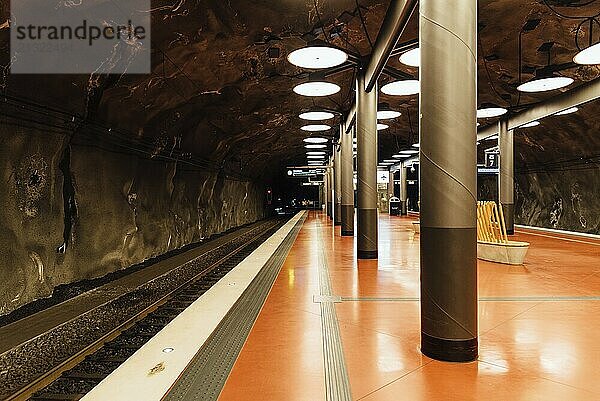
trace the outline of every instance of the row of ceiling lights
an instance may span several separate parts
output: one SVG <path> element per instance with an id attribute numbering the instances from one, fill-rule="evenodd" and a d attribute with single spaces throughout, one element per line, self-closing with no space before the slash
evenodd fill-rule
<path id="1" fill-rule="evenodd" d="M 321 45 L 302 48 L 292 52 L 288 57 L 289 62 L 301 68 L 314 69 L 321 69 L 335 67 L 347 61 L 348 56 L 344 51 L 326 46 Z M 320 97 L 332 95 L 340 91 L 341 88 L 337 85 L 329 82 L 321 81 L 311 81 L 298 85 L 293 89 L 295 93 L 304 96 Z M 333 118 L 335 114 L 325 111 L 309 111 L 299 115 L 300 118 L 314 122 L 317 121 L 324 121 Z M 325 148 L 327 139 L 321 138 L 310 137 L 305 139 L 307 149 Z M 398 118 L 402 114 L 397 111 L 386 109 L 377 111 L 377 120 L 383 120 Z M 307 151 L 308 165 L 317 165 L 323 163 L 326 155 L 324 151 L 319 156 L 309 151 Z M 312 132 L 330 130 L 331 126 L 324 124 L 315 124 L 304 125 L 301 130 Z M 389 128 L 389 125 L 377 122 L 377 130 L 383 130 Z M 353 148 L 356 149 L 356 140 L 354 140 Z"/>
<path id="2" fill-rule="evenodd" d="M 309 69 L 320 69 L 331 68 L 345 63 L 349 56 L 342 50 L 320 44 L 299 49 L 290 53 L 288 57 L 289 62 L 299 67 Z M 519 85 L 516 89 L 522 92 L 539 92 L 555 90 L 569 85 L 574 82 L 572 78 L 560 76 L 543 76 Z M 329 96 L 337 93 L 342 89 L 336 84 L 320 80 L 311 80 L 293 87 L 294 92 L 303 96 L 318 97 Z M 418 80 L 409 79 L 391 82 L 383 86 L 381 90 L 384 94 L 396 96 L 406 96 L 418 94 L 420 90 L 420 84 Z M 576 64 L 600 64 L 600 42 L 579 52 L 573 59 Z M 420 49 L 416 48 L 402 54 L 399 59 L 403 64 L 414 67 L 420 67 Z M 508 110 L 501 107 L 492 106 L 477 109 L 477 118 L 489 118 L 496 117 L 506 114 Z M 333 118 L 335 114 L 325 111 L 312 111 L 300 114 L 300 118 L 311 121 L 323 121 Z M 328 139 L 311 137 L 305 139 L 307 149 L 327 148 Z M 326 152 L 312 152 L 308 151 L 307 155 L 309 165 L 323 164 Z M 310 124 L 302 127 L 303 131 L 314 132 L 325 131 L 332 128 L 326 124 Z M 396 118 L 402 113 L 391 110 L 380 110 L 377 114 L 378 120 Z M 406 149 L 393 156 L 396 160 L 419 152 L 414 149 Z M 388 166 L 399 161 L 392 159 L 386 159 L 379 166 Z M 572 108 L 556 114 L 560 115 L 576 112 L 578 108 Z M 521 126 L 524 128 L 539 125 L 538 120 Z M 389 128 L 387 124 L 377 123 L 377 129 L 381 130 Z"/>

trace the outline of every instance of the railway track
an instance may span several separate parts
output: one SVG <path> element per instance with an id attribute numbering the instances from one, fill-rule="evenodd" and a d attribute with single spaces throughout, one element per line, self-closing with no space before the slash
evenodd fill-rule
<path id="1" fill-rule="evenodd" d="M 182 266 L 200 264 L 186 280 L 172 280 L 171 287 L 144 305 L 133 313 L 126 313 L 132 309 L 128 307 L 116 325 L 72 352 L 57 364 L 51 357 L 45 366 L 37 366 L 37 374 L 33 377 L 25 378 L 15 370 L 20 368 L 18 362 L 6 367 L 6 353 L 0 355 L 0 369 L 5 373 L 2 382 L 11 387 L 9 391 L 5 388 L 0 390 L 0 399 L 11 400 L 79 400 L 137 350 L 253 251 L 280 227 L 284 224 L 285 218 L 268 221 L 218 246 L 206 253 Z M 140 287 L 132 292 L 113 300 L 116 305 L 112 310 L 118 310 L 133 299 L 141 299 L 145 296 L 149 296 L 153 289 Z M 69 344 L 69 339 L 59 337 L 73 331 L 57 329 L 59 333 L 47 332 L 48 342 Z M 29 347 L 25 345 L 10 351 L 18 353 L 12 360 L 23 361 L 29 358 L 28 352 L 41 347 Z M 169 282 L 168 273 L 157 278 Z M 37 363 L 44 363 L 44 357 L 37 356 Z M 81 316 L 84 322 L 89 321 L 89 317 Z M 209 261 L 202 267 L 202 260 Z M 99 313 L 101 319 L 107 313 Z"/>

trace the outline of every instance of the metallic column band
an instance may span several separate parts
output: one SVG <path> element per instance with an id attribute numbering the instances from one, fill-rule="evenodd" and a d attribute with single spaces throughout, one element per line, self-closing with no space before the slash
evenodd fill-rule
<path id="1" fill-rule="evenodd" d="M 378 227 L 377 214 L 377 110 L 378 89 L 377 85 L 369 92 L 365 92 L 364 75 L 360 73 L 357 80 L 357 112 L 356 116 L 357 134 L 357 228 L 357 251 L 359 259 L 372 259 L 377 258 Z"/>
<path id="2" fill-rule="evenodd" d="M 334 216 L 334 225 L 341 225 L 341 197 L 342 186 L 341 181 L 342 177 L 341 170 L 341 155 L 340 146 L 334 146 L 334 201 L 335 205 Z"/>
<path id="3" fill-rule="evenodd" d="M 342 222 L 341 233 L 342 236 L 353 236 L 354 232 L 354 191 L 353 176 L 354 172 L 353 153 L 353 129 L 347 132 L 343 125 L 341 135 L 341 185 L 342 183 L 341 192 L 342 196 L 341 203 L 341 224 Z"/>
<path id="4" fill-rule="evenodd" d="M 505 220 L 507 233 L 510 235 L 514 234 L 514 135 L 513 130 L 508 130 L 508 120 L 502 118 L 499 123 L 499 139 L 500 165 L 498 183 L 499 202 L 501 203 Z"/>
<path id="5" fill-rule="evenodd" d="M 407 187 L 408 167 L 401 167 L 400 172 L 400 195 L 399 197 L 401 201 L 401 215 L 405 216 L 407 213 Z"/>

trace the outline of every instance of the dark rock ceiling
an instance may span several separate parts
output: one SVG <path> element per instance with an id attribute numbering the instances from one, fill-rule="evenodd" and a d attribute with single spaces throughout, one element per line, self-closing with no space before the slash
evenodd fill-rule
<path id="1" fill-rule="evenodd" d="M 354 72 L 346 71 L 330 78 L 342 86 L 341 93 L 326 99 L 311 100 L 294 94 L 291 88 L 306 78 L 303 71 L 289 64 L 285 58 L 289 52 L 304 45 L 307 33 L 319 34 L 321 26 L 334 44 L 365 57 L 371 50 L 354 0 L 286 0 L 254 1 L 188 0 L 152 1 L 152 75 L 98 76 L 12 76 L 8 74 L 9 32 L 6 23 L 9 13 L 8 0 L 2 0 L 0 7 L 0 89 L 8 96 L 28 99 L 38 104 L 51 106 L 113 127 L 157 148 L 177 148 L 187 156 L 206 160 L 230 172 L 257 178 L 266 178 L 286 165 L 304 162 L 302 121 L 296 116 L 301 109 L 315 105 L 346 111 L 351 106 Z M 540 1 L 508 0 L 479 0 L 479 103 L 490 102 L 514 108 L 542 101 L 557 92 L 519 96 L 516 87 L 518 79 L 518 38 L 520 30 L 527 20 L 539 18 L 541 22 L 536 29 L 523 35 L 523 66 L 542 67 L 547 64 L 547 54 L 536 51 L 542 43 L 553 41 L 551 64 L 569 63 L 576 52 L 574 36 L 580 20 L 559 18 Z M 379 100 L 404 113 L 380 134 L 380 159 L 417 140 L 417 97 L 393 97 L 381 95 Z M 375 41 L 388 1 L 360 0 L 361 9 L 371 40 Z M 578 67 L 564 69 L 560 72 L 577 80 L 570 88 L 600 77 L 600 67 Z M 585 6 L 557 8 L 566 14 L 589 15 L 600 12 L 600 1 Z M 400 41 L 407 41 L 417 37 L 417 19 L 414 15 Z M 416 76 L 418 72 L 392 59 L 388 65 Z M 600 107 L 593 105 L 585 112 L 591 116 L 598 114 Z M 279 57 L 270 57 L 268 49 L 279 49 Z M 588 31 L 584 29 L 580 34 L 581 41 L 586 44 Z M 380 85 L 390 81 L 390 77 L 382 76 Z M 562 119 L 547 124 L 565 124 Z M 524 72 L 523 81 L 533 76 Z"/>

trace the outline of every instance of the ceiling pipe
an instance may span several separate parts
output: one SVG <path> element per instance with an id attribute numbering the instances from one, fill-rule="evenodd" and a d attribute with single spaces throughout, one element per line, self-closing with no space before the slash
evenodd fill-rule
<path id="1" fill-rule="evenodd" d="M 399 44 L 397 43 L 411 16 L 418 4 L 418 0 L 392 0 L 387 12 L 375 43 L 374 48 L 366 68 L 366 75 L 371 71 L 371 77 L 367 82 L 366 87 L 372 89 L 379 76 L 383 72 L 395 78 L 414 78 L 410 75 L 386 66 L 388 60 L 392 55 L 396 55 L 408 50 L 418 47 L 418 39 L 409 41 Z M 345 123 L 346 133 L 352 129 L 355 122 L 356 106 L 355 102 L 347 114 Z"/>
<path id="2" fill-rule="evenodd" d="M 412 40 L 398 44 L 390 54 L 390 58 L 399 56 L 403 53 L 414 49 L 419 47 L 419 39 L 417 38 Z"/>
<path id="3" fill-rule="evenodd" d="M 392 0 L 389 6 L 372 51 L 371 56 L 365 70 L 365 89 L 368 93 L 373 89 L 387 62 L 396 46 L 401 35 L 407 25 L 410 18 L 417 6 L 418 0 Z"/>
<path id="4" fill-rule="evenodd" d="M 600 77 L 594 80 L 581 85 L 576 88 L 546 100 L 508 118 L 508 130 L 512 130 L 530 122 L 544 118 L 555 114 L 566 109 L 586 103 L 600 98 Z M 477 139 L 478 141 L 494 135 L 498 134 L 498 124 L 493 124 L 478 130 Z"/>

